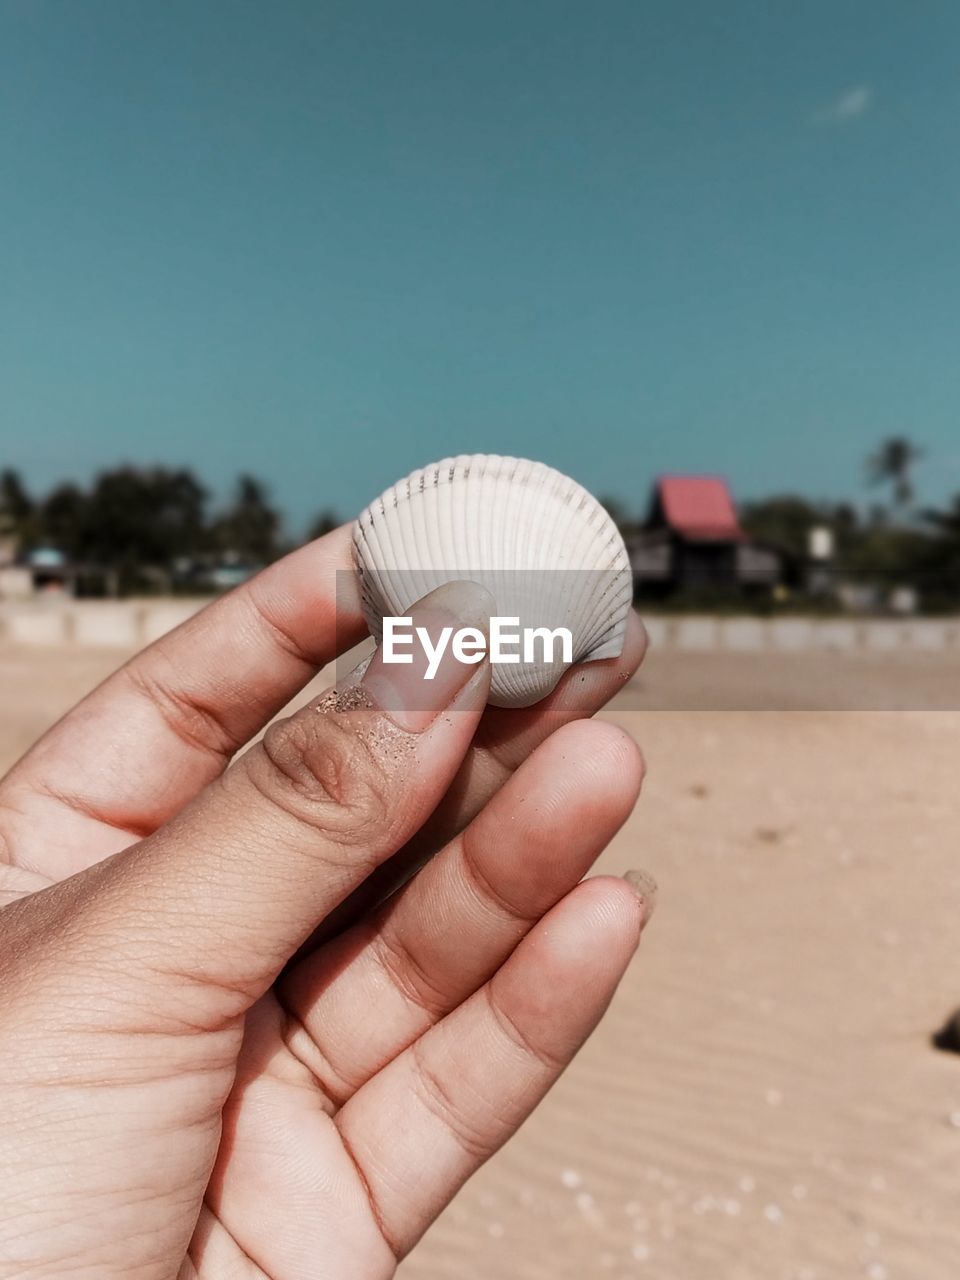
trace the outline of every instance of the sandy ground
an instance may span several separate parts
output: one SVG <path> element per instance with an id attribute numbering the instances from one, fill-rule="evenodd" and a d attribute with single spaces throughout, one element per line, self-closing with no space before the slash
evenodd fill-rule
<path id="1" fill-rule="evenodd" d="M 960 998 L 955 926 L 960 908 L 960 798 L 956 784 L 960 711 L 790 710 L 798 706 L 936 708 L 957 700 L 955 662 L 888 658 L 816 659 L 660 654 L 608 714 L 640 739 L 650 771 L 641 805 L 600 864 L 606 872 L 646 866 L 661 883 L 660 905 L 640 953 L 600 1031 L 521 1135 L 472 1180 L 401 1270 L 403 1280 L 584 1280 L 649 1276 L 667 1280 L 953 1280 L 960 1270 L 960 1060 L 932 1050 L 928 1035 Z M 116 662 L 110 654 L 0 650 L 0 768 Z"/>

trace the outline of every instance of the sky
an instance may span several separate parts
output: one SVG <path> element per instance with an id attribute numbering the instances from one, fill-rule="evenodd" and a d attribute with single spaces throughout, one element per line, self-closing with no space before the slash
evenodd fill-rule
<path id="1" fill-rule="evenodd" d="M 0 465 L 15 465 L 36 490 L 122 462 L 191 466 L 221 495 L 240 470 L 261 475 L 296 529 L 322 507 L 350 516 L 394 480 L 428 461 L 465 451 L 538 457 L 639 511 L 660 471 L 721 472 L 741 499 L 786 491 L 865 501 L 864 459 L 884 436 L 907 433 L 927 450 L 916 476 L 922 501 L 937 502 L 960 489 L 960 4 L 944 0 L 405 0 L 0 0 Z"/>

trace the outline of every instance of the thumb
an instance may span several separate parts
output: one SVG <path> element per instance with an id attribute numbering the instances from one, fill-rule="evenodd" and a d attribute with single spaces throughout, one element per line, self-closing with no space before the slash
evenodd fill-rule
<path id="1" fill-rule="evenodd" d="M 271 726 L 264 737 L 159 832 L 90 872 L 101 881 L 92 909 L 101 919 L 100 934 L 124 961 L 125 979 L 136 975 L 149 985 L 149 1008 L 163 1011 L 162 988 L 176 992 L 176 1008 L 182 1010 L 184 990 L 202 992 L 205 1013 L 190 1005 L 189 1020 L 195 1026 L 239 1015 L 267 988 L 290 957 L 329 912 L 380 863 L 399 849 L 425 821 L 456 775 L 485 704 L 490 680 L 487 660 L 469 665 L 455 657 L 449 644 L 431 679 L 423 651 L 405 665 L 386 664 L 379 649 L 360 680 L 341 684 L 289 718 Z M 414 626 L 424 627 L 435 645 L 443 628 L 486 627 L 494 603 L 486 590 L 460 581 L 435 590 L 410 612 Z"/>

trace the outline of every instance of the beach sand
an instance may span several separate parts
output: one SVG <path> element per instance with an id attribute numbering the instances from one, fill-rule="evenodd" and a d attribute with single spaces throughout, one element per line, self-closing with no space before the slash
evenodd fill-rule
<path id="1" fill-rule="evenodd" d="M 607 714 L 642 744 L 650 768 L 641 805 L 598 865 L 605 872 L 647 867 L 661 885 L 657 913 L 605 1022 L 554 1092 L 517 1138 L 472 1180 L 401 1269 L 403 1280 L 584 1280 L 648 1276 L 676 1280 L 954 1280 L 960 1271 L 960 1058 L 932 1050 L 929 1035 L 960 1000 L 956 923 L 960 909 L 960 712 L 929 710 L 955 700 L 954 662 L 889 658 L 825 659 L 656 654 Z M 52 719 L 116 664 L 110 653 L 0 649 L 0 767 L 7 766 Z M 929 708 L 909 710 L 791 710 L 798 705 Z"/>

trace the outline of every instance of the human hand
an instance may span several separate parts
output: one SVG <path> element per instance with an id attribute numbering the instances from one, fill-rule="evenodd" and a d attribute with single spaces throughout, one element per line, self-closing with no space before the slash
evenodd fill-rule
<path id="1" fill-rule="evenodd" d="M 403 723 L 405 668 L 372 664 L 355 688 L 328 695 L 268 729 L 262 741 L 226 766 L 327 660 L 364 633 L 357 602 L 334 601 L 335 571 L 349 568 L 349 531 L 341 530 L 281 561 L 133 659 L 49 732 L 0 785 L 0 1276 L 129 1280 L 377 1280 L 388 1275 L 466 1178 L 518 1127 L 598 1021 L 636 945 L 647 909 L 628 884 L 608 877 L 577 883 L 634 805 L 643 768 L 635 746 L 614 726 L 583 721 L 629 678 L 642 657 L 642 630 L 634 619 L 622 659 L 571 669 L 551 697 L 524 712 L 484 709 L 489 669 L 446 665 L 435 681 L 433 716 Z M 400 893 L 379 902 L 396 869 L 439 853 Z M 363 913 L 343 933 L 317 932 L 325 918 L 345 923 Z M 469 600 L 455 587 L 447 603 L 469 614 Z M 423 608 L 428 625 L 444 601 L 433 596 Z"/>

